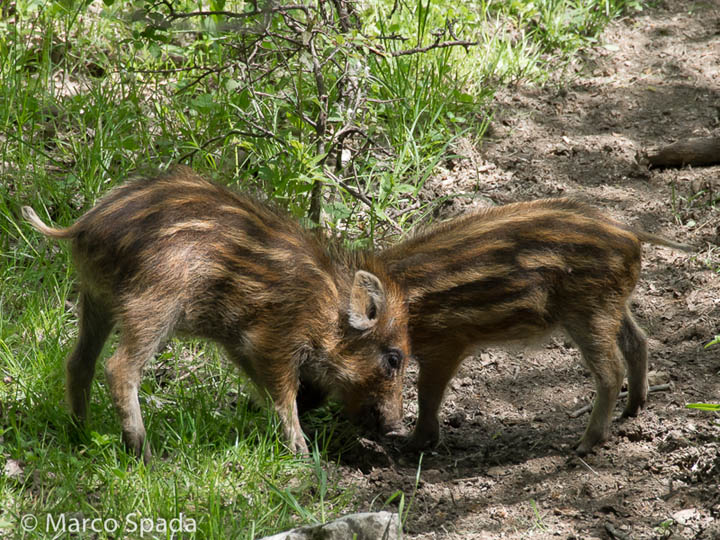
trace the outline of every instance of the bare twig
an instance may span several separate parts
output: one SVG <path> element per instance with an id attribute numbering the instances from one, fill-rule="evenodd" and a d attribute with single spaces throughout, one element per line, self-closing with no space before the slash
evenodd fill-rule
<path id="1" fill-rule="evenodd" d="M 569 413 L 568 414 L 570 418 L 575 418 L 590 411 L 593 407 L 592 403 L 584 406 Z"/>
<path id="2" fill-rule="evenodd" d="M 340 25 L 342 32 L 346 33 L 351 30 L 350 17 L 351 9 L 349 13 L 347 4 L 342 0 L 333 0 L 333 3 L 338 14 Z"/>
<path id="3" fill-rule="evenodd" d="M 178 382 L 182 381 L 191 376 L 195 374 L 196 371 L 202 367 L 202 364 L 200 364 L 195 366 L 191 366 L 185 373 L 179 376 L 176 380 L 176 382 Z"/>
<path id="4" fill-rule="evenodd" d="M 317 138 L 316 147 L 318 156 L 326 155 L 326 142 L 325 137 L 327 129 L 328 106 L 329 102 L 328 93 L 326 88 L 323 74 L 312 33 L 308 44 L 311 55 L 313 69 L 319 105 L 319 109 L 315 126 Z M 322 207 L 322 183 L 317 180 L 312 187 L 309 214 L 310 219 L 319 224 Z"/>
<path id="5" fill-rule="evenodd" d="M 597 476 L 599 476 L 599 474 L 586 462 L 580 457 L 576 455 L 576 459 L 580 461 L 590 472 Z"/>
<path id="6" fill-rule="evenodd" d="M 372 209 L 373 205 L 372 201 L 364 194 L 351 186 L 326 169 L 324 172 L 328 177 L 345 190 L 353 197 L 362 202 Z M 402 232 L 402 228 L 393 220 L 387 216 L 387 220 L 397 231 Z"/>
<path id="7" fill-rule="evenodd" d="M 232 65 L 227 65 L 214 68 L 206 68 L 206 71 L 196 77 L 190 82 L 176 91 L 176 95 L 185 92 L 194 86 L 198 84 L 209 75 L 214 75 L 220 73 L 225 70 L 230 68 Z"/>
<path id="8" fill-rule="evenodd" d="M 579 417 L 579 416 L 592 410 L 593 404 L 588 404 L 572 412 L 568 413 L 569 417 L 574 418 Z M 669 390 L 671 389 L 671 385 L 667 383 L 648 387 L 648 392 L 650 393 L 662 391 Z M 628 391 L 621 391 L 618 396 L 619 398 L 623 398 L 628 395 Z"/>
<path id="9" fill-rule="evenodd" d="M 114 74 L 127 73 L 150 74 L 172 74 L 200 70 L 217 69 L 204 66 L 200 66 L 194 65 L 192 66 L 185 67 L 166 69 L 123 69 L 114 70 Z"/>
<path id="10" fill-rule="evenodd" d="M 423 53 L 434 49 L 461 46 L 466 48 L 471 46 L 475 46 L 479 45 L 479 41 L 452 40 L 454 41 L 436 42 L 427 46 L 397 51 L 393 51 L 389 53 L 391 56 L 396 57 Z"/>
<path id="11" fill-rule="evenodd" d="M 216 141 L 221 140 L 234 135 L 238 135 L 251 138 L 276 138 L 265 130 L 265 133 L 261 133 L 238 130 L 231 130 L 208 140 L 203 143 L 198 147 L 178 158 L 178 162 L 182 163 L 189 159 L 198 151 L 206 148 Z"/>
<path id="12" fill-rule="evenodd" d="M 396 33 L 389 35 L 381 35 L 373 36 L 363 35 L 369 39 L 379 40 L 394 41 L 408 41 L 409 38 Z"/>
<path id="13" fill-rule="evenodd" d="M 371 140 L 368 134 L 363 130 L 357 126 L 353 125 L 345 125 L 334 133 L 329 143 L 327 151 L 329 155 L 334 150 L 336 146 L 342 147 L 343 144 L 346 138 L 352 134 L 356 133 L 362 135 L 367 140 Z"/>
<path id="14" fill-rule="evenodd" d="M 447 31 L 454 40 L 459 41 L 460 41 L 456 34 L 455 35 L 454 26 L 457 21 L 457 19 L 449 20 L 450 19 L 446 20 L 446 29 Z"/>
<path id="15" fill-rule="evenodd" d="M 191 12 L 176 12 L 171 3 L 172 2 L 163 2 L 168 8 L 170 12 L 168 16 L 170 20 L 174 20 L 197 17 L 218 16 L 239 19 L 250 18 L 268 13 L 284 13 L 292 11 L 302 11 L 307 14 L 310 10 L 309 6 L 301 5 L 289 5 L 270 7 L 262 9 L 256 9 L 246 12 L 237 12 L 221 10 L 199 10 Z"/>

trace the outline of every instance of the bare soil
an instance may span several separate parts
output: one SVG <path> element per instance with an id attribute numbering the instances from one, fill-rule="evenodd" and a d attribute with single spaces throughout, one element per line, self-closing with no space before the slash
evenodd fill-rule
<path id="1" fill-rule="evenodd" d="M 437 450 L 423 456 L 417 484 L 418 457 L 368 446 L 345 457 L 339 470 L 344 482 L 358 490 L 358 507 L 374 507 L 398 490 L 403 490 L 411 507 L 405 527 L 407 539 L 574 538 L 720 538 L 720 425 L 717 414 L 685 408 L 688 402 L 720 402 L 720 347 L 703 348 L 720 329 L 720 207 L 711 205 L 720 195 L 720 167 L 650 170 L 636 163 L 637 152 L 691 137 L 720 135 L 720 2 L 667 1 L 612 23 L 601 37 L 601 44 L 574 64 L 554 82 L 543 87 L 517 86 L 496 96 L 496 110 L 490 130 L 480 148 L 462 140 L 425 189 L 426 199 L 460 193 L 439 208 L 438 219 L 477 207 L 552 196 L 574 196 L 603 208 L 613 217 L 637 227 L 697 246 L 696 255 L 646 245 L 641 279 L 633 301 L 633 310 L 649 337 L 651 384 L 670 383 L 670 390 L 650 394 L 648 406 L 636 419 L 614 421 L 611 440 L 582 461 L 571 452 L 588 419 L 586 414 L 572 419 L 569 413 L 592 401 L 593 383 L 574 345 L 560 336 L 533 350 L 491 349 L 465 361 L 449 389 L 442 412 L 443 441 Z M 416 419 L 416 369 L 411 366 L 405 399 L 408 424 Z"/>

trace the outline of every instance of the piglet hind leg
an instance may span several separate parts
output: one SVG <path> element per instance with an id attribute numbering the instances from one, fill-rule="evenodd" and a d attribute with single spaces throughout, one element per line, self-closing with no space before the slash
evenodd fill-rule
<path id="1" fill-rule="evenodd" d="M 623 382 L 624 372 L 620 351 L 616 342 L 619 324 L 606 316 L 602 316 L 590 321 L 586 324 L 575 324 L 567 328 L 571 336 L 580 348 L 583 358 L 595 381 L 596 395 L 588 425 L 576 448 L 577 455 L 583 456 L 592 451 L 594 447 L 608 440 L 613 410 Z"/>
<path id="2" fill-rule="evenodd" d="M 647 372 L 648 367 L 647 348 L 647 340 L 643 332 L 638 326 L 627 308 L 626 309 L 618 338 L 618 344 L 623 354 L 627 366 L 628 380 L 628 399 L 622 415 L 624 418 L 636 416 L 641 408 L 645 405 L 648 391 Z"/>
<path id="3" fill-rule="evenodd" d="M 68 357 L 65 364 L 66 384 L 66 395 L 73 421 L 78 426 L 82 426 L 86 420 L 92 380 L 95 372 L 96 361 L 109 334 L 114 324 L 110 311 L 100 302 L 87 293 L 83 293 L 80 298 L 78 310 L 79 318 L 79 334 L 77 342 L 72 352 Z"/>
<path id="4" fill-rule="evenodd" d="M 146 432 L 143 421 L 138 398 L 138 390 L 141 380 L 143 366 L 152 352 L 140 351 L 126 341 L 121 340 L 117 350 L 106 362 L 105 373 L 114 406 L 121 423 L 123 440 L 129 452 L 148 463 L 151 457 L 151 450 L 146 441 Z"/>
<path id="5" fill-rule="evenodd" d="M 150 447 L 146 440 L 146 434 L 138 398 L 138 394 L 144 366 L 157 350 L 161 342 L 167 337 L 173 324 L 172 316 L 162 317 L 156 315 L 160 313 L 171 313 L 171 310 L 157 309 L 155 318 L 147 312 L 140 316 L 136 313 L 121 322 L 120 340 L 116 351 L 106 362 L 105 373 L 113 403 L 120 420 L 122 428 L 123 441 L 130 452 L 148 463 L 151 457 Z"/>

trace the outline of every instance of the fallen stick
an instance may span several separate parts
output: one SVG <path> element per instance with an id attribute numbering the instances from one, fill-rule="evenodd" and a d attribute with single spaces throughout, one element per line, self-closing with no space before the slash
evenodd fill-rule
<path id="1" fill-rule="evenodd" d="M 595 475 L 598 476 L 600 475 L 586 463 L 581 457 L 577 456 L 576 458 L 591 472 Z"/>
<path id="2" fill-rule="evenodd" d="M 681 167 L 686 165 L 701 166 L 716 164 L 720 163 L 720 137 L 708 137 L 706 138 L 695 138 L 677 142 L 661 148 L 652 153 L 645 155 L 641 155 L 641 159 L 646 161 L 650 166 L 661 167 Z"/>
<path id="3" fill-rule="evenodd" d="M 575 418 L 587 412 L 591 411 L 593 404 L 588 404 L 572 412 L 568 413 L 571 418 Z M 657 385 L 648 387 L 648 393 L 663 391 L 672 389 L 669 383 Z M 628 393 L 627 391 L 621 391 L 618 396 L 620 398 L 626 397 Z"/>

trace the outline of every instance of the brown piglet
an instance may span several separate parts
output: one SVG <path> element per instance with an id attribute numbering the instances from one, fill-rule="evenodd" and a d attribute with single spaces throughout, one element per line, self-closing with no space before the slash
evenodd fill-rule
<path id="1" fill-rule="evenodd" d="M 576 343 L 595 380 L 596 397 L 587 428 L 575 450 L 582 456 L 607 439 L 613 409 L 624 378 L 623 358 L 628 370 L 629 395 L 623 416 L 635 416 L 647 400 L 647 340 L 628 309 L 628 303 L 639 277 L 642 241 L 684 250 L 690 247 L 616 223 L 589 205 L 566 199 L 551 199 L 496 207 L 455 218 L 424 230 L 379 254 L 395 278 L 405 286 L 408 297 L 411 346 L 419 364 L 419 416 L 409 445 L 415 450 L 434 445 L 440 440 L 438 415 L 446 387 L 463 359 L 482 346 L 538 341 L 559 327 Z"/>
<path id="2" fill-rule="evenodd" d="M 203 179 L 183 166 L 155 178 L 139 179 L 116 188 L 68 228 L 54 229 L 45 225 L 30 207 L 23 207 L 23 216 L 38 230 L 49 237 L 70 240 L 80 287 L 78 342 L 66 362 L 67 395 L 72 415 L 79 424 L 85 420 L 96 360 L 111 330 L 117 325 L 119 332 L 118 348 L 105 364 L 106 381 L 122 425 L 123 440 L 131 451 L 148 462 L 151 454 L 137 398 L 143 366 L 173 332 L 214 340 L 222 346 L 229 356 L 271 399 L 282 424 L 288 447 L 295 452 L 308 452 L 297 414 L 296 396 L 301 376 L 340 401 L 351 420 L 384 433 L 398 429 L 402 421 L 402 378 L 409 351 L 406 304 L 401 288 L 390 278 L 377 258 L 368 252 L 344 250 L 259 201 Z"/>

